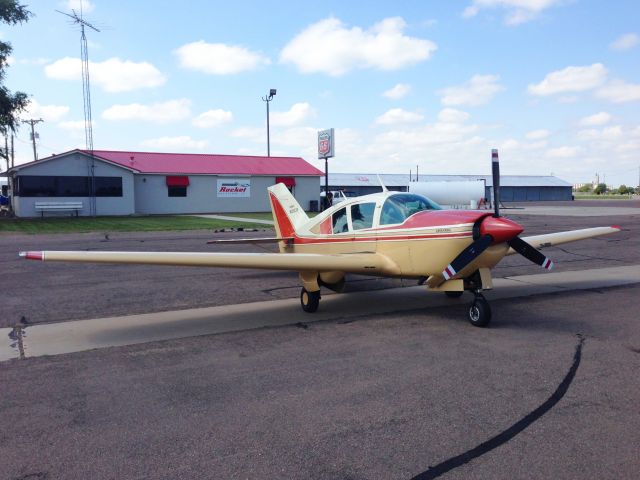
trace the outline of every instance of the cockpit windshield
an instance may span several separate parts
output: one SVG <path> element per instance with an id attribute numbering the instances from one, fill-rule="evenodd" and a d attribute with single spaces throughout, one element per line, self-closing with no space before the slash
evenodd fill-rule
<path id="1" fill-rule="evenodd" d="M 437 204 L 424 196 L 407 193 L 403 193 L 390 196 L 384 203 L 382 208 L 380 220 L 380 225 L 396 224 L 404 222 L 410 216 L 418 212 L 426 210 L 441 210 L 442 208 Z"/>

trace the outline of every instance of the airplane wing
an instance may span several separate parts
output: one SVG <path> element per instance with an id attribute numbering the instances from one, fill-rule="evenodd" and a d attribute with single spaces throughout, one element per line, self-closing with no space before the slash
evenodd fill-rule
<path id="1" fill-rule="evenodd" d="M 619 232 L 622 228 L 618 226 L 612 226 L 610 227 L 599 227 L 553 233 L 524 237 L 522 239 L 535 248 L 539 249 L 580 240 L 592 238 L 603 235 Z M 517 253 L 513 248 L 510 248 L 506 255 L 509 255 Z"/>
<path id="2" fill-rule="evenodd" d="M 384 255 L 376 253 L 331 254 L 291 253 L 237 253 L 169 252 L 121 252 L 99 251 L 32 251 L 28 252 L 20 252 L 20 256 L 32 260 L 99 263 L 142 264 L 162 265 L 222 267 L 279 270 L 328 272 L 335 271 L 373 275 L 396 275 L 400 273 L 399 267 L 390 259 Z"/>

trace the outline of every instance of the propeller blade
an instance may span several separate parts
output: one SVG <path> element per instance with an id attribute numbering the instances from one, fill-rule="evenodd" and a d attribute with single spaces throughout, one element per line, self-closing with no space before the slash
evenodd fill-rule
<path id="1" fill-rule="evenodd" d="M 500 214 L 499 210 L 500 190 L 500 179 L 499 158 L 497 149 L 492 149 L 492 179 L 493 183 L 494 209 L 494 216 L 499 218 Z"/>
<path id="2" fill-rule="evenodd" d="M 492 236 L 487 234 L 479 238 L 461 252 L 445 269 L 442 274 L 445 280 L 448 280 L 465 267 L 481 254 L 484 250 L 490 246 L 493 241 Z"/>
<path id="3" fill-rule="evenodd" d="M 552 269 L 554 265 L 553 262 L 531 245 L 517 236 L 507 242 L 514 250 L 532 262 L 537 264 L 548 270 Z"/>

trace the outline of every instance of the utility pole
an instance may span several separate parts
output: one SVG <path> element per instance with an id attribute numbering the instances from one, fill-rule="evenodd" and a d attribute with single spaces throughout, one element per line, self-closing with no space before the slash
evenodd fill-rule
<path id="1" fill-rule="evenodd" d="M 7 171 L 11 167 L 10 162 L 9 152 L 8 139 L 8 133 L 6 133 L 5 136 L 5 147 L 2 155 L 5 159 L 7 163 Z"/>
<path id="2" fill-rule="evenodd" d="M 37 156 L 36 143 L 37 134 L 35 131 L 35 126 L 37 123 L 44 122 L 44 120 L 40 118 L 41 119 L 35 119 L 23 120 L 22 123 L 30 124 L 31 128 L 31 137 L 33 148 L 34 161 L 38 160 Z"/>

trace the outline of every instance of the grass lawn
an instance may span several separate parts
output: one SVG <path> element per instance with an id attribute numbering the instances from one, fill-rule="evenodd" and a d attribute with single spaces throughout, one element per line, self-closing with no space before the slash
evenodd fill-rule
<path id="1" fill-rule="evenodd" d="M 57 233 L 113 232 L 136 231 L 168 231 L 191 230 L 211 230 L 227 228 L 253 228 L 268 229 L 268 225 L 252 223 L 250 220 L 238 222 L 187 216 L 181 216 L 99 217 L 95 218 L 85 217 L 72 217 L 29 218 L 0 218 L 0 233 L 52 234 Z M 243 214 L 249 217 L 262 219 L 261 214 Z M 270 213 L 268 218 L 272 219 Z"/>
<path id="2" fill-rule="evenodd" d="M 588 194 L 574 193 L 575 200 L 630 200 L 635 198 L 629 195 L 612 195 L 602 194 L 604 195 Z"/>

